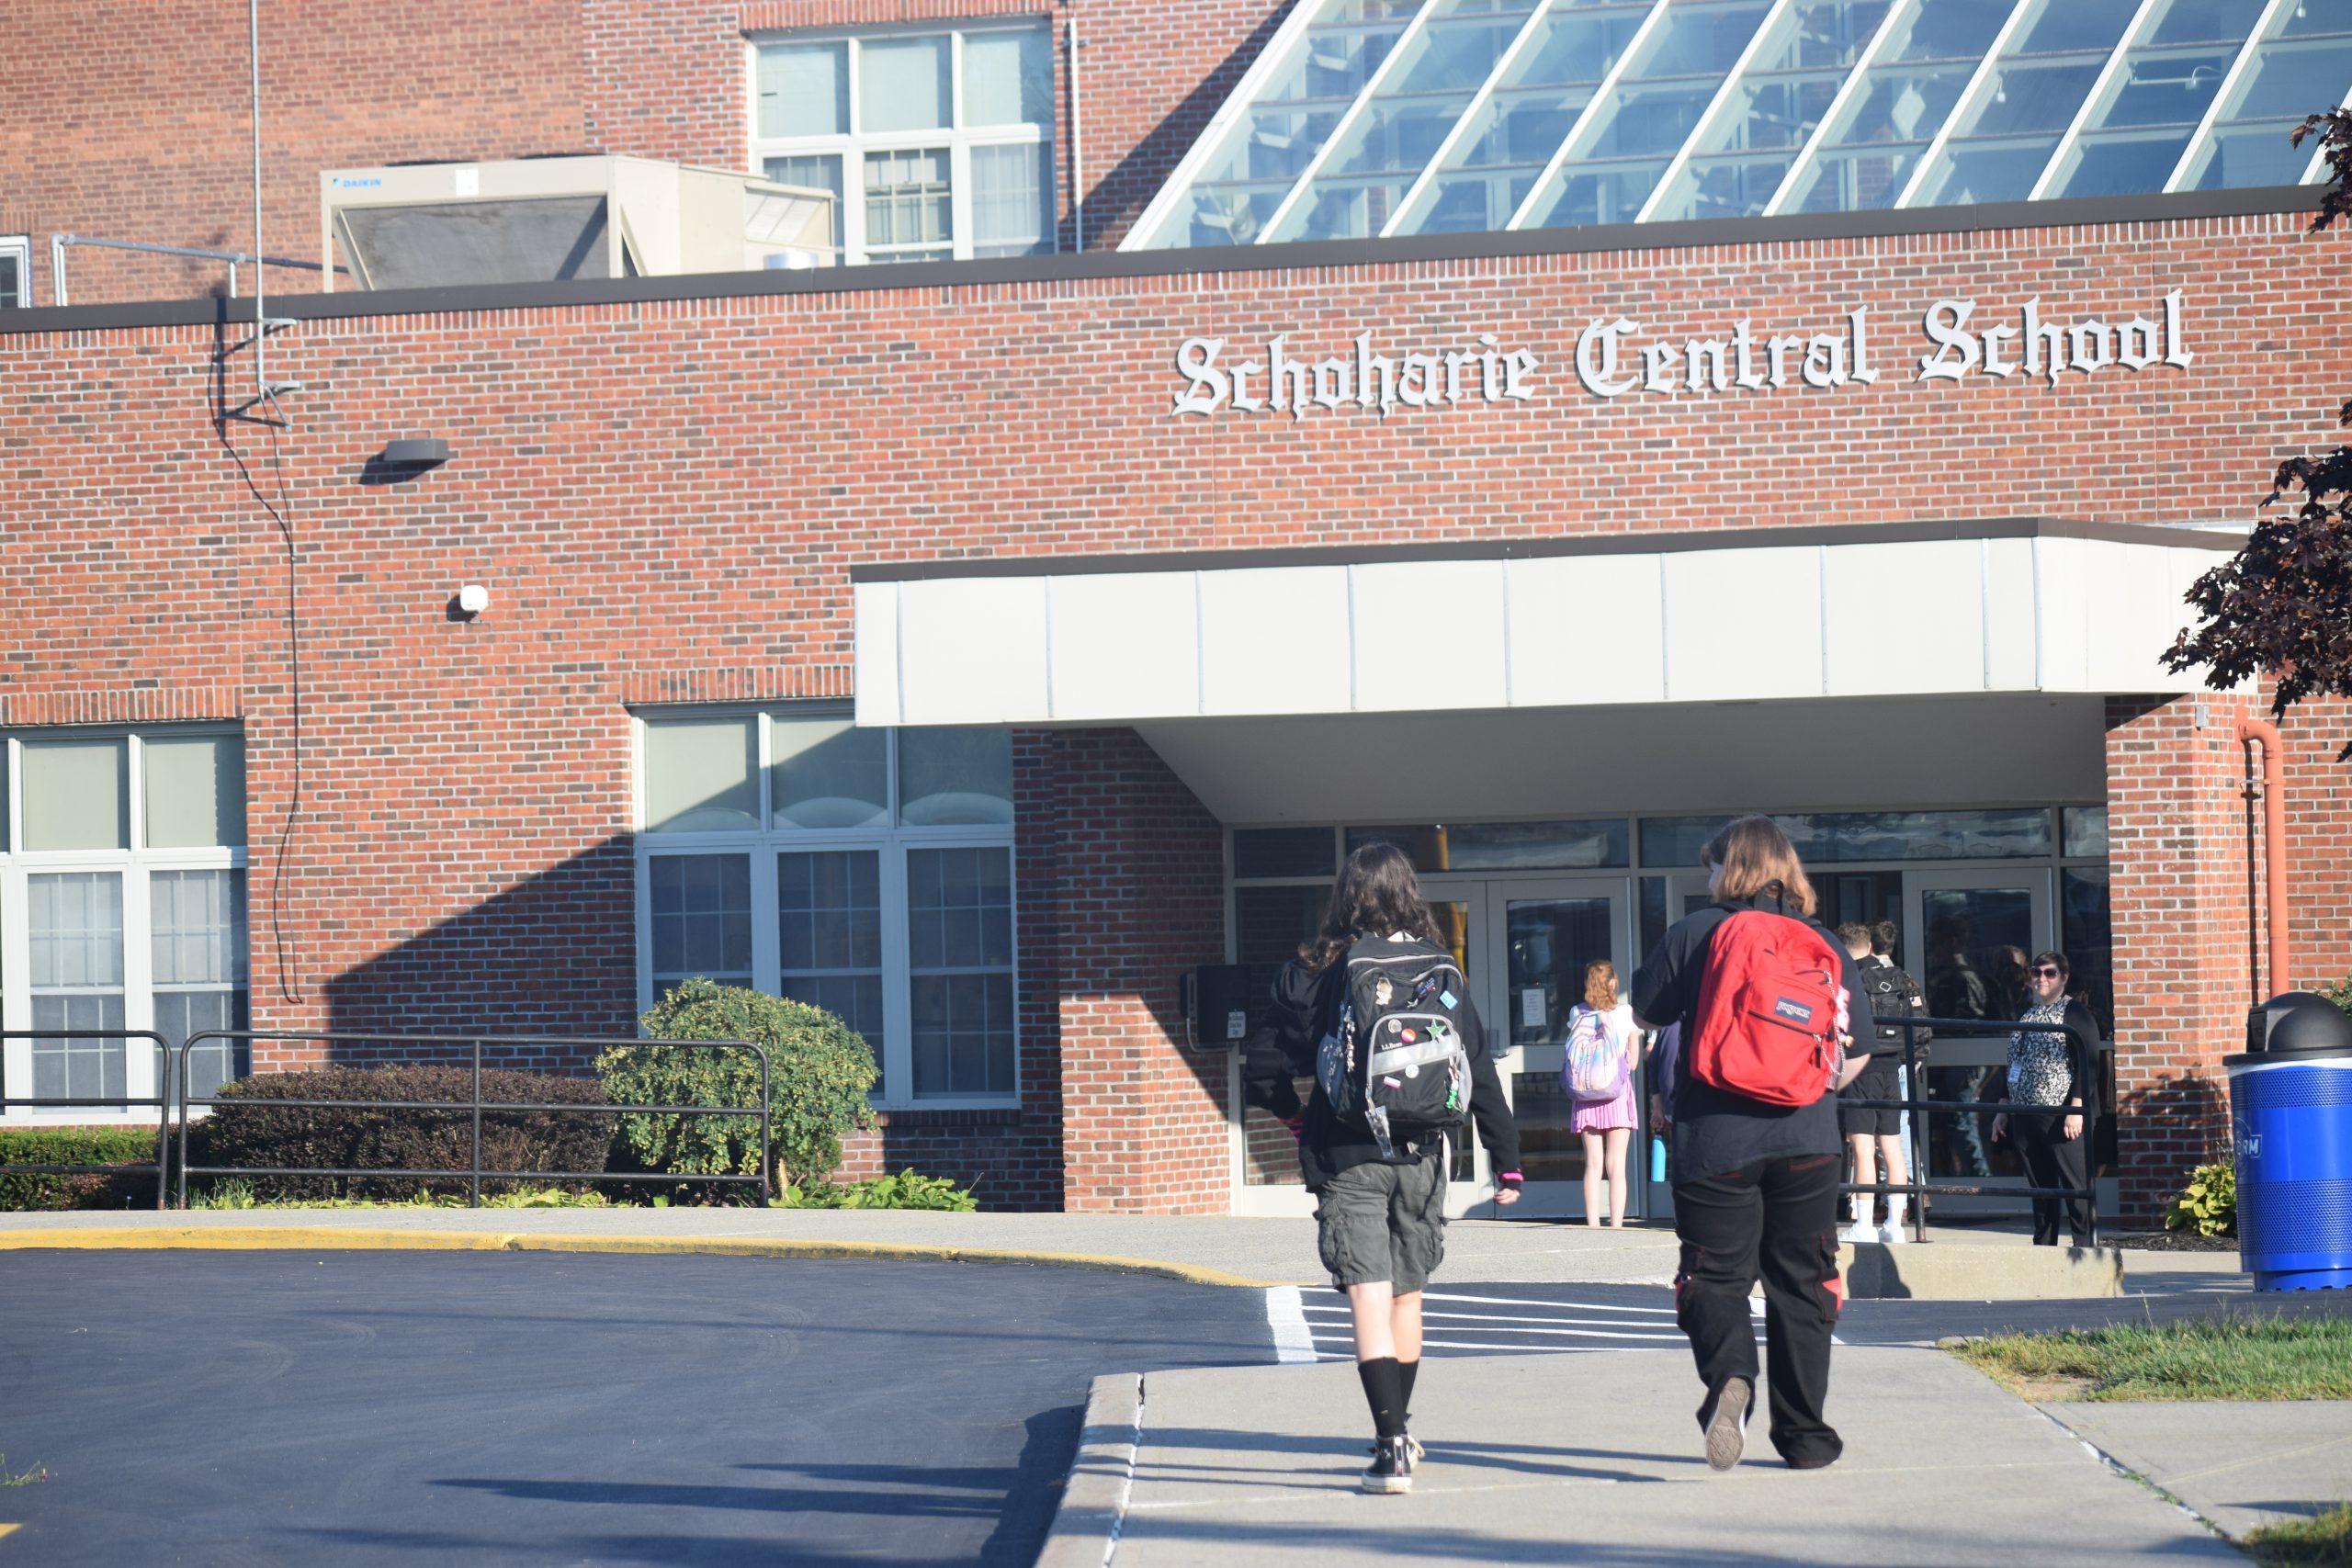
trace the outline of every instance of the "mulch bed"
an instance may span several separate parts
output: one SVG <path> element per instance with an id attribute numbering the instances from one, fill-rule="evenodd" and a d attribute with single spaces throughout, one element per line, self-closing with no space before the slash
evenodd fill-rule
<path id="1" fill-rule="evenodd" d="M 2237 1238 L 2229 1236 L 2207 1236 L 2189 1232 L 2171 1231 L 2157 1231 L 2143 1233 L 2126 1233 L 2107 1238 L 2107 1245 L 2135 1250 L 2218 1252 L 2235 1252 L 2238 1247 Z"/>

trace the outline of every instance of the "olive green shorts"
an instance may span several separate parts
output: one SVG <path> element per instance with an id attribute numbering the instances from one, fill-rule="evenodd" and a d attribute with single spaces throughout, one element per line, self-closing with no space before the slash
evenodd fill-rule
<path id="1" fill-rule="evenodd" d="M 1447 1171 L 1442 1153 L 1412 1165 L 1361 1164 L 1338 1172 L 1317 1193 L 1318 1252 L 1337 1291 L 1386 1280 L 1398 1296 L 1420 1291 L 1443 1257 Z"/>

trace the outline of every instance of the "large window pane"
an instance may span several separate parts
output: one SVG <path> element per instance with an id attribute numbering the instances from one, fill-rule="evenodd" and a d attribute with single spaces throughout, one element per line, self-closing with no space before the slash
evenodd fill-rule
<path id="1" fill-rule="evenodd" d="M 778 856 L 779 920 L 782 994 L 831 1011 L 866 1039 L 880 1067 L 885 1041 L 880 852 L 868 850 L 785 853 Z M 886 1086 L 878 1078 L 874 1092 L 883 1093 Z"/>
<path id="2" fill-rule="evenodd" d="M 1018 124 L 1050 125 L 1053 121 L 1053 67 L 1050 33 L 1042 28 L 1013 31 L 974 32 L 966 36 L 963 46 L 964 77 L 963 124 L 973 127 Z"/>
<path id="3" fill-rule="evenodd" d="M 1329 876 L 1336 871 L 1335 833 L 1328 827 L 1286 828 L 1237 829 L 1233 835 L 1234 875 L 1238 878 L 1292 876 Z"/>
<path id="4" fill-rule="evenodd" d="M 174 1049 L 197 1032 L 247 1027 L 247 931 L 243 873 L 232 870 L 156 872 L 150 876 L 151 939 L 155 1029 Z M 189 1055 L 190 1093 L 209 1096 L 224 1082 L 247 1071 L 248 1048 L 237 1042 L 211 1040 Z"/>
<path id="5" fill-rule="evenodd" d="M 921 728 L 899 731 L 899 819 L 909 827 L 1003 824 L 1012 821 L 1011 733 L 1001 728 Z"/>
<path id="6" fill-rule="evenodd" d="M 1929 169 L 1913 205 L 1940 205 L 2026 199 L 2041 176 L 2138 10 L 2138 0 L 2034 0 L 2012 34 L 2011 46 L 1993 66 L 1985 86 L 1955 126 L 1939 164 Z"/>
<path id="7" fill-rule="evenodd" d="M 844 242 L 846 212 L 843 197 L 842 156 L 838 153 L 788 155 L 768 158 L 763 165 L 767 178 L 783 184 L 828 191 L 833 196 L 831 243 L 838 253 Z"/>
<path id="8" fill-rule="evenodd" d="M 746 830 L 759 828 L 759 795 L 753 775 L 756 763 L 756 721 L 747 718 L 652 721 L 646 725 L 645 829 L 657 832 Z"/>
<path id="9" fill-rule="evenodd" d="M 119 1097 L 125 1093 L 126 1042 L 107 1035 L 124 1028 L 122 881 L 119 873 L 33 874 L 27 878 L 32 1027 L 38 1030 L 88 1030 L 86 1037 L 32 1041 L 33 1094 L 41 1098 Z"/>
<path id="10" fill-rule="evenodd" d="M 653 856 L 648 863 L 653 983 L 657 994 L 695 975 L 729 984 L 751 984 L 752 936 L 749 859 L 742 854 Z"/>
<path id="11" fill-rule="evenodd" d="M 849 99 L 845 41 L 768 45 L 760 50 L 757 76 L 759 136 L 772 137 L 842 134 L 849 130 Z"/>
<path id="12" fill-rule="evenodd" d="M 145 843 L 148 848 L 239 846 L 245 844 L 244 781 L 241 739 L 232 736 L 203 736 L 174 739 L 145 739 L 142 743 Z"/>
<path id="13" fill-rule="evenodd" d="M 944 260 L 953 254 L 953 234 L 950 152 L 944 147 L 891 152 L 867 152 L 863 158 L 866 249 L 872 261 Z"/>
<path id="14" fill-rule="evenodd" d="M 116 740 L 31 740 L 23 746 L 23 844 L 27 851 L 128 849 L 128 819 L 125 782 L 127 741 Z"/>
<path id="15" fill-rule="evenodd" d="M 914 1093 L 917 1099 L 956 1095 L 1012 1093 L 1014 1089 L 1010 850 L 1001 848 L 910 850 L 907 859 Z"/>
<path id="16" fill-rule="evenodd" d="M 972 254 L 978 257 L 1049 254 L 1054 248 L 1052 233 L 1050 150 L 1042 144 L 972 147 L 968 155 L 972 180 L 970 200 L 973 223 Z"/>
<path id="17" fill-rule="evenodd" d="M 2112 942 L 2109 872 L 2104 868 L 2069 867 L 2061 872 L 2062 947 L 2068 956 L 2073 987 L 2085 998 L 2106 1034 L 2112 1035 L 2114 1013 Z"/>
<path id="18" fill-rule="evenodd" d="M 927 37 L 865 39 L 859 45 L 859 130 L 864 132 L 917 130 L 945 128 L 950 124 L 949 38 L 944 34 Z"/>
<path id="19" fill-rule="evenodd" d="M 857 728 L 847 718 L 775 719 L 771 727 L 772 807 L 777 827 L 813 829 L 854 828 L 886 823 L 889 813 L 888 795 L 888 731 Z"/>

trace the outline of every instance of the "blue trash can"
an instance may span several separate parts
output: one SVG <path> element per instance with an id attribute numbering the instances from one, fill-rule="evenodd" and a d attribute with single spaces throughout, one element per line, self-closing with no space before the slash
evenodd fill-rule
<path id="1" fill-rule="evenodd" d="M 2255 1009 L 2249 1016 L 2248 1052 L 2225 1057 L 2230 1084 L 2241 1259 L 2258 1291 L 2352 1288 L 2352 1018 L 2316 993 L 2290 991 Z"/>

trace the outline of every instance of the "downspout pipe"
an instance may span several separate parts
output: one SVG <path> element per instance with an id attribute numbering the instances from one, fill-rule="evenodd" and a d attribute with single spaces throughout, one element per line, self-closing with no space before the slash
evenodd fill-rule
<path id="1" fill-rule="evenodd" d="M 2242 745 L 2259 743 L 2262 751 L 2263 845 L 2266 921 L 2268 932 L 2269 994 L 2274 998 L 2292 989 L 2290 944 L 2289 934 L 2289 870 L 2287 855 L 2283 743 L 2278 728 L 2268 721 L 2241 716 L 2236 722 L 2236 738 Z"/>

